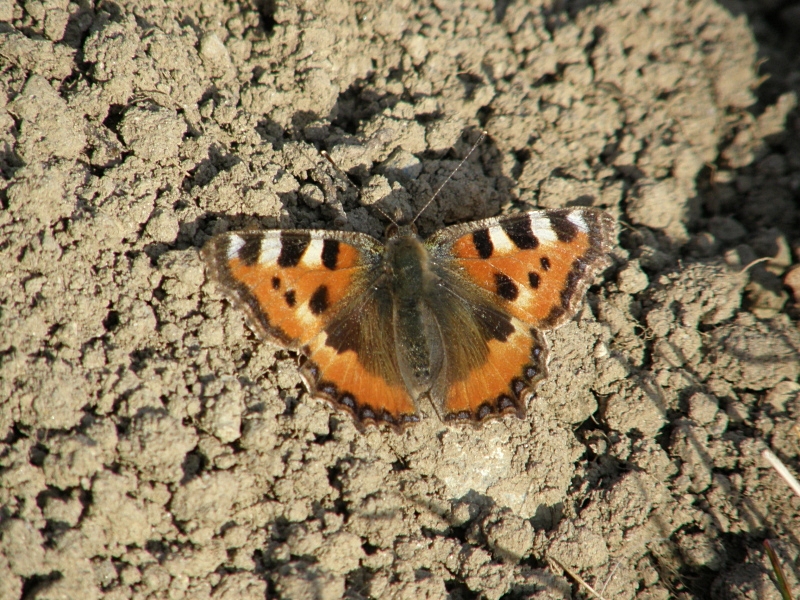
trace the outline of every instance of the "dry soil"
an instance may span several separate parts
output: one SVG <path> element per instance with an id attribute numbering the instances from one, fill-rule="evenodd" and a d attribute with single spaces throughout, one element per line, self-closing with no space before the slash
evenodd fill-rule
<path id="1" fill-rule="evenodd" d="M 800 590 L 800 502 L 760 457 L 768 446 L 795 471 L 799 471 L 800 166 L 800 4 L 784 1 L 641 0 L 629 1 L 222 1 L 0 0 L 0 599 L 107 599 L 562 598 L 586 597 L 566 567 L 611 599 L 780 598 L 762 542 L 773 542 L 794 589 Z M 382 235 L 384 212 L 420 208 L 485 128 L 488 136 L 419 222 L 426 235 L 442 225 L 540 207 L 591 205 L 608 210 L 619 222 L 612 266 L 597 278 L 577 319 L 551 335 L 551 371 L 523 420 L 507 418 L 478 427 L 448 427 L 432 417 L 400 434 L 372 428 L 361 434 L 348 416 L 304 395 L 294 356 L 255 337 L 206 277 L 197 251 L 213 233 L 245 227 L 337 228 Z M 358 183 L 355 187 L 326 166 L 323 149 Z"/>

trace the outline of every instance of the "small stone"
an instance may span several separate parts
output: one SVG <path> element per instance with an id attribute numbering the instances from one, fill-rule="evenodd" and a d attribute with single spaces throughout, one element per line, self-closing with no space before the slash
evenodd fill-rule
<path id="1" fill-rule="evenodd" d="M 199 51 L 200 56 L 206 66 L 215 72 L 233 68 L 232 67 L 230 56 L 226 47 L 216 34 L 212 33 L 208 33 L 201 39 Z"/>
<path id="2" fill-rule="evenodd" d="M 533 546 L 534 532 L 531 523 L 509 512 L 502 515 L 500 519 L 484 526 L 488 544 L 496 556 L 507 562 L 516 563 L 528 556 Z"/>
<path id="3" fill-rule="evenodd" d="M 302 186 L 299 192 L 300 197 L 309 208 L 316 209 L 326 202 L 323 191 L 315 185 L 311 184 L 307 184 Z"/>
<path id="4" fill-rule="evenodd" d="M 743 402 L 737 401 L 731 401 L 726 406 L 726 412 L 728 416 L 733 423 L 743 423 L 749 419 L 749 412 L 747 407 Z"/>
<path id="5" fill-rule="evenodd" d="M 353 533 L 339 532 L 327 538 L 324 543 L 314 553 L 323 569 L 335 575 L 343 575 L 358 568 L 360 561 L 365 555 L 360 538 Z"/>
<path id="6" fill-rule="evenodd" d="M 719 241 L 711 232 L 700 232 L 692 237 L 690 244 L 693 254 L 702 257 L 708 257 L 713 256 L 718 253 L 720 245 Z"/>
<path id="7" fill-rule="evenodd" d="M 745 287 L 747 307 L 756 317 L 763 319 L 769 319 L 779 315 L 788 299 L 788 293 L 782 289 L 782 282 L 780 278 L 759 265 L 752 270 L 750 283 Z"/>
<path id="8" fill-rule="evenodd" d="M 756 254 L 750 246 L 746 244 L 740 244 L 734 248 L 725 252 L 724 259 L 729 266 L 742 269 L 751 264 L 756 258 Z"/>
<path id="9" fill-rule="evenodd" d="M 773 389 L 768 392 L 765 398 L 764 403 L 772 406 L 777 411 L 782 412 L 786 410 L 786 406 L 788 402 L 800 394 L 800 384 L 793 381 L 782 381 L 776 385 Z"/>
<path id="10" fill-rule="evenodd" d="M 378 172 L 384 174 L 391 181 L 397 181 L 405 185 L 416 179 L 422 171 L 422 164 L 418 158 L 400 147 L 394 151 L 390 157 L 379 166 Z"/>
<path id="11" fill-rule="evenodd" d="M 66 524 L 73 528 L 79 521 L 84 508 L 79 498 L 77 493 L 73 492 L 70 498 L 66 499 L 62 499 L 58 497 L 49 497 L 46 502 L 43 513 L 45 518 L 49 521 Z"/>
<path id="12" fill-rule="evenodd" d="M 716 417 L 718 410 L 718 405 L 716 400 L 712 397 L 706 394 L 697 392 L 689 398 L 689 417 L 698 424 L 705 425 L 712 423 Z"/>
<path id="13" fill-rule="evenodd" d="M 28 297 L 31 297 L 40 292 L 47 280 L 47 278 L 43 276 L 39 275 L 35 275 L 24 282 L 23 287 L 25 292 Z"/>
<path id="14" fill-rule="evenodd" d="M 132 565 L 128 565 L 123 567 L 120 573 L 120 579 L 124 585 L 131 585 L 137 583 L 141 580 L 142 575 L 138 568 Z"/>
<path id="15" fill-rule="evenodd" d="M 723 244 L 729 244 L 738 242 L 745 238 L 747 231 L 737 220 L 729 217 L 713 217 L 709 220 L 708 227 L 711 234 Z"/>
<path id="16" fill-rule="evenodd" d="M 142 574 L 144 586 L 152 590 L 159 590 L 164 589 L 169 585 L 170 579 L 170 575 L 164 568 L 157 564 L 150 564 L 144 569 L 144 573 Z"/>
<path id="17" fill-rule="evenodd" d="M 410 35 L 405 37 L 401 41 L 402 46 L 415 65 L 421 65 L 425 60 L 428 54 L 427 42 L 425 37 L 421 35 Z"/>
<path id="18" fill-rule="evenodd" d="M 781 231 L 775 228 L 760 232 L 749 242 L 758 256 L 769 257 L 768 265 L 768 269 L 778 274 L 782 273 L 792 262 L 792 253 L 785 236 Z"/>
<path id="19" fill-rule="evenodd" d="M 642 270 L 638 260 L 632 260 L 620 271 L 617 277 L 617 283 L 620 291 L 631 294 L 635 294 L 640 292 L 647 288 L 649 284 L 649 280 L 647 276 Z"/>
<path id="20" fill-rule="evenodd" d="M 784 277 L 783 284 L 791 290 L 795 302 L 800 302 L 800 265 L 797 265 L 788 271 Z"/>
<path id="21" fill-rule="evenodd" d="M 213 405 L 207 406 L 206 411 L 201 420 L 203 426 L 218 439 L 225 444 L 235 441 L 241 436 L 242 417 L 244 410 L 243 394 L 240 388 L 231 382 L 230 389 L 226 389 L 220 396 L 216 397 Z"/>
<path id="22" fill-rule="evenodd" d="M 672 260 L 669 254 L 653 246 L 647 245 L 640 247 L 638 259 L 643 267 L 656 271 L 662 271 Z"/>
<path id="23" fill-rule="evenodd" d="M 650 331 L 654 337 L 666 337 L 670 330 L 675 317 L 668 309 L 662 308 L 652 310 L 648 313 L 645 320 Z"/>
<path id="24" fill-rule="evenodd" d="M 361 196 L 361 203 L 366 206 L 370 206 L 380 202 L 392 192 L 392 187 L 387 178 L 382 175 L 374 175 L 365 184 L 362 189 Z"/>
<path id="25" fill-rule="evenodd" d="M 446 152 L 454 146 L 460 137 L 465 127 L 465 122 L 461 119 L 457 117 L 449 117 L 429 123 L 426 128 L 426 139 L 428 143 L 429 149 L 435 152 Z"/>
<path id="26" fill-rule="evenodd" d="M 693 534 L 680 535 L 678 539 L 678 545 L 686 563 L 694 567 L 704 567 L 713 571 L 718 571 L 725 565 L 725 554 L 724 547 L 716 540 L 709 537 L 705 532 Z"/>
<path id="27" fill-rule="evenodd" d="M 152 214 L 146 226 L 146 232 L 157 242 L 169 243 L 174 242 L 179 231 L 179 224 L 177 219 L 172 212 L 165 211 L 161 209 L 156 209 Z"/>
<path id="28" fill-rule="evenodd" d="M 454 526 L 462 526 L 475 518 L 480 512 L 480 506 L 472 502 L 465 500 L 459 500 L 453 504 L 450 513 L 450 519 Z"/>

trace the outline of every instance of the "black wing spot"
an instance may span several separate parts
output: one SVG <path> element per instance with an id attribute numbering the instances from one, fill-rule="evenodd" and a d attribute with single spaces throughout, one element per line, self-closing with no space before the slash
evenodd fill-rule
<path id="1" fill-rule="evenodd" d="M 494 408 L 487 402 L 483 402 L 480 406 L 476 412 L 476 416 L 478 420 L 482 420 L 488 417 L 494 412 Z"/>
<path id="2" fill-rule="evenodd" d="M 541 257 L 540 259 L 540 263 L 543 271 L 548 271 L 551 267 L 551 263 L 548 257 Z"/>
<path id="3" fill-rule="evenodd" d="M 473 415 L 467 410 L 463 410 L 465 411 L 460 411 L 456 413 L 451 413 L 445 416 L 445 419 L 449 421 L 467 421 L 472 419 Z"/>
<path id="4" fill-rule="evenodd" d="M 293 267 L 298 265 L 307 249 L 310 242 L 310 235 L 307 233 L 291 233 L 283 232 L 281 235 L 281 250 L 277 262 L 280 267 Z"/>
<path id="5" fill-rule="evenodd" d="M 504 342 L 515 332 L 515 328 L 511 321 L 510 316 L 502 312 L 487 306 L 475 310 L 475 316 L 491 337 L 493 339 Z"/>
<path id="6" fill-rule="evenodd" d="M 537 289 L 540 284 L 540 277 L 537 273 L 533 272 L 528 272 L 528 276 L 530 287 L 533 289 Z"/>
<path id="7" fill-rule="evenodd" d="M 575 293 L 583 280 L 585 273 L 585 265 L 579 261 L 575 261 L 567 277 L 565 288 L 562 290 L 561 295 L 562 306 L 566 308 L 568 307 Z"/>
<path id="8" fill-rule="evenodd" d="M 271 281 L 272 287 L 275 291 L 279 289 L 281 285 L 281 281 L 279 277 L 273 277 Z"/>
<path id="9" fill-rule="evenodd" d="M 255 235 L 251 235 L 249 236 L 242 236 L 244 243 L 236 255 L 241 262 L 247 266 L 253 266 L 258 262 L 261 252 L 261 236 Z"/>
<path id="10" fill-rule="evenodd" d="M 503 412 L 511 408 L 516 408 L 516 404 L 512 398 L 505 394 L 501 394 L 496 400 L 496 404 L 500 412 Z"/>
<path id="11" fill-rule="evenodd" d="M 552 228 L 556 235 L 558 240 L 563 243 L 570 243 L 578 234 L 579 230 L 577 226 L 569 220 L 567 216 L 570 212 L 569 210 L 554 210 L 547 213 Z"/>
<path id="12" fill-rule="evenodd" d="M 510 301 L 516 300 L 519 295 L 519 290 L 516 284 L 513 280 L 503 273 L 498 272 L 494 274 L 496 289 L 496 293 L 503 298 Z"/>
<path id="13" fill-rule="evenodd" d="M 546 327 L 551 327 L 555 325 L 563 316 L 567 312 L 565 308 L 559 305 L 560 306 L 553 306 L 547 316 L 542 320 L 542 324 Z"/>
<path id="14" fill-rule="evenodd" d="M 473 238 L 473 244 L 481 259 L 485 259 L 490 258 L 494 250 L 492 241 L 491 241 L 488 229 L 482 229 L 473 232 L 472 236 Z"/>
<path id="15" fill-rule="evenodd" d="M 340 241 L 327 239 L 323 243 L 323 248 L 321 257 L 322 263 L 327 269 L 332 270 L 336 269 L 340 247 Z"/>
<path id="16" fill-rule="evenodd" d="M 329 307 L 328 288 L 324 285 L 320 285 L 312 295 L 309 301 L 309 308 L 314 315 L 319 315 L 326 311 Z"/>
<path id="17" fill-rule="evenodd" d="M 352 410 L 357 410 L 357 405 L 355 399 L 351 394 L 345 393 L 339 398 L 339 402 L 344 406 Z"/>
<path id="18" fill-rule="evenodd" d="M 289 307 L 294 307 L 296 304 L 296 294 L 294 290 L 289 290 L 284 294 L 284 298 L 286 303 Z"/>
<path id="19" fill-rule="evenodd" d="M 517 248 L 524 250 L 533 249 L 537 248 L 540 243 L 532 231 L 530 217 L 517 218 L 501 223 L 502 228 Z"/>

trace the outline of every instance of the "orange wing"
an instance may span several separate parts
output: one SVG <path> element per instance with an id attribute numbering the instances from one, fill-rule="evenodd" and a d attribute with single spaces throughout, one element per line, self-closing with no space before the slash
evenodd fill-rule
<path id="1" fill-rule="evenodd" d="M 352 413 L 359 421 L 385 421 L 397 427 L 417 419 L 417 410 L 403 386 L 398 370 L 391 327 L 391 311 L 386 315 L 387 291 L 376 286 L 382 275 L 380 267 L 383 246 L 372 237 L 358 233 L 296 230 L 232 232 L 214 237 L 204 247 L 202 254 L 215 281 L 246 313 L 252 326 L 258 333 L 305 355 L 308 359 L 300 370 L 310 393 Z M 380 335 L 374 335 L 376 327 L 384 329 Z"/>
<path id="2" fill-rule="evenodd" d="M 301 374 L 312 393 L 351 413 L 358 423 L 384 422 L 399 430 L 409 424 L 419 421 L 418 411 L 403 382 L 397 360 L 391 298 L 388 291 L 377 281 L 368 291 L 334 317 L 331 323 L 302 350 L 309 360 L 301 367 Z"/>
<path id="3" fill-rule="evenodd" d="M 542 333 L 512 316 L 495 302 L 492 294 L 467 281 L 458 273 L 436 266 L 435 270 L 438 277 L 438 302 L 431 303 L 436 320 L 443 335 L 444 367 L 430 394 L 440 416 L 447 421 L 479 421 L 509 413 L 524 417 L 527 396 L 537 383 L 547 376 L 547 343 Z"/>
<path id="4" fill-rule="evenodd" d="M 526 398 L 541 380 L 547 377 L 547 365 L 548 353 L 546 340 L 540 332 L 519 327 L 505 340 L 492 340 L 488 342 L 489 359 L 467 372 L 466 377 L 452 378 L 446 392 L 443 405 L 444 419 L 449 420 L 481 420 L 513 412 L 520 418 L 524 417 Z"/>
<path id="5" fill-rule="evenodd" d="M 432 256 L 446 263 L 451 262 L 454 268 L 470 281 L 493 294 L 497 302 L 515 317 L 538 329 L 553 329 L 568 321 L 575 313 L 595 274 L 610 263 L 607 255 L 612 245 L 613 219 L 605 212 L 589 207 L 531 212 L 499 219 L 488 219 L 444 229 L 428 240 Z"/>
<path id="6" fill-rule="evenodd" d="M 452 297 L 451 301 L 442 301 L 437 320 L 445 331 L 457 331 L 458 335 L 445 341 L 447 373 L 433 397 L 448 420 L 479 420 L 508 412 L 524 413 L 526 397 L 547 374 L 548 347 L 541 330 L 556 328 L 573 316 L 596 272 L 608 264 L 607 253 L 611 246 L 613 220 L 606 213 L 593 209 L 566 209 L 553 211 L 537 211 L 501 219 L 489 219 L 448 228 L 437 233 L 426 242 L 443 287 Z"/>

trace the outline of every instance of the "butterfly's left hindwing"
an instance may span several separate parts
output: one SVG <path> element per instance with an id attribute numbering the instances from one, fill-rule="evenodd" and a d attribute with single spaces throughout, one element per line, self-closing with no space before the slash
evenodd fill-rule
<path id="1" fill-rule="evenodd" d="M 528 392 L 547 375 L 547 343 L 542 333 L 532 328 L 497 306 L 488 292 L 462 280 L 459 275 L 437 265 L 440 282 L 435 312 L 441 331 L 459 333 L 444 336 L 445 367 L 439 380 L 432 390 L 431 399 L 437 407 L 438 413 L 447 421 L 482 421 L 488 418 L 511 413 L 523 418 Z"/>

